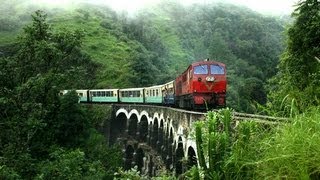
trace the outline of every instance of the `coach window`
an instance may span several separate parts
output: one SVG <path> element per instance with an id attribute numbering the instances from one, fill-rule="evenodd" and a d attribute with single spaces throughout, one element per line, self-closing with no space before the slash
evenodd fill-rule
<path id="1" fill-rule="evenodd" d="M 210 65 L 210 68 L 211 74 L 224 74 L 224 68 L 222 66 L 216 65 Z"/>
<path id="2" fill-rule="evenodd" d="M 93 92 L 92 96 L 94 97 L 97 96 L 96 92 Z"/>
<path id="3" fill-rule="evenodd" d="M 195 66 L 194 69 L 194 74 L 200 74 L 198 75 L 204 74 L 208 74 L 208 66 L 206 65 L 198 65 L 200 66 Z"/>
<path id="4" fill-rule="evenodd" d="M 106 92 L 104 91 L 102 91 L 101 94 L 102 97 L 106 96 Z"/>
<path id="5" fill-rule="evenodd" d="M 113 91 L 110 92 L 110 97 L 111 97 L 115 96 L 113 95 Z"/>
<path id="6" fill-rule="evenodd" d="M 137 97 L 140 97 L 140 91 L 137 91 Z"/>
<path id="7" fill-rule="evenodd" d="M 156 91 L 156 96 L 158 96 L 159 92 L 158 93 L 158 88 Z"/>
<path id="8" fill-rule="evenodd" d="M 83 93 L 79 93 L 79 96 L 82 97 L 83 97 Z"/>

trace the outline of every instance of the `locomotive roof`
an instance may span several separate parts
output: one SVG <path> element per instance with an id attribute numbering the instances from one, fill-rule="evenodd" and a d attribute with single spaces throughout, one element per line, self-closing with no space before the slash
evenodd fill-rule
<path id="1" fill-rule="evenodd" d="M 215 61 L 207 59 L 203 60 L 202 60 L 195 62 L 194 62 L 190 65 L 188 67 L 182 74 L 186 72 L 187 72 L 191 65 L 193 68 L 194 66 L 203 65 L 217 64 L 217 65 L 225 67 L 225 64 L 220 62 Z M 178 75 L 177 79 L 179 77 Z"/>
<path id="2" fill-rule="evenodd" d="M 117 91 L 119 89 L 93 89 L 89 90 L 93 92 L 94 91 Z"/>
<path id="3" fill-rule="evenodd" d="M 225 66 L 225 64 L 220 62 L 215 61 L 207 59 L 205 60 L 203 60 L 192 63 L 191 66 L 194 66 L 208 64 L 216 64 L 221 66 Z"/>

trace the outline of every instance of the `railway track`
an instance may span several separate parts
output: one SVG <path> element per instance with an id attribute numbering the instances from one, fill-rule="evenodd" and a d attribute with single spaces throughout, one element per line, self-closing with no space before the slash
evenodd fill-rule
<path id="1" fill-rule="evenodd" d="M 233 112 L 233 119 L 238 121 L 242 121 L 247 120 L 255 121 L 263 123 L 268 123 L 272 124 L 283 123 L 288 121 L 288 118 L 277 117 L 261 115 L 251 114 L 235 112 Z"/>

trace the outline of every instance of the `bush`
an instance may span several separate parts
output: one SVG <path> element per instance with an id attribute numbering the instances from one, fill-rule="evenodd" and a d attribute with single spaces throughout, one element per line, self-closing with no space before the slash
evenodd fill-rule
<path id="1" fill-rule="evenodd" d="M 78 179 L 101 179 L 105 176 L 105 172 L 102 164 L 98 161 L 88 162 L 85 158 L 85 153 L 78 149 L 74 150 L 57 149 L 50 154 L 50 160 L 43 161 L 42 163 L 39 163 L 40 167 L 39 166 L 40 171 L 36 178 L 37 179 Z"/>

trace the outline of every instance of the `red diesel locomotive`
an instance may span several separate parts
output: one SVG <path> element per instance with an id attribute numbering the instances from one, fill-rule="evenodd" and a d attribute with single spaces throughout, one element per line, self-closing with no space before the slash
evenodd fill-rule
<path id="1" fill-rule="evenodd" d="M 226 77 L 226 73 L 225 64 L 207 59 L 205 60 L 196 62 L 191 64 L 186 71 L 176 78 L 175 83 L 175 106 L 183 108 L 192 109 L 200 109 L 222 107 L 226 107 L 226 83 L 227 85 Z"/>

